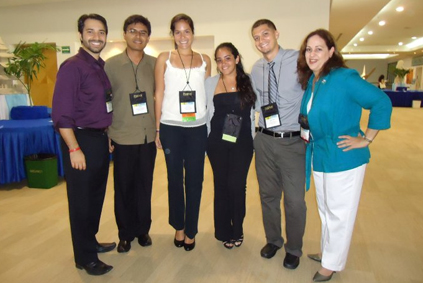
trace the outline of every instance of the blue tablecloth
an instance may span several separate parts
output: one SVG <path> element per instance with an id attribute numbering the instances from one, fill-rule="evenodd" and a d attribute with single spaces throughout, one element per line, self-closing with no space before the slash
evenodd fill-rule
<path id="1" fill-rule="evenodd" d="M 412 101 L 414 100 L 418 100 L 422 101 L 421 103 L 421 107 L 423 107 L 423 92 L 421 91 L 408 91 L 404 92 L 400 91 L 396 91 L 384 90 L 384 92 L 388 95 L 392 102 L 392 105 L 396 107 L 412 107 Z"/>
<path id="2" fill-rule="evenodd" d="M 58 163 L 58 174 L 64 177 L 63 163 L 60 142 L 60 135 L 54 131 L 53 125 L 51 119 L 21 120 L 0 120 L 0 184 L 19 182 L 26 178 L 24 157 L 28 155 L 40 153 L 51 153 L 57 155 Z"/>

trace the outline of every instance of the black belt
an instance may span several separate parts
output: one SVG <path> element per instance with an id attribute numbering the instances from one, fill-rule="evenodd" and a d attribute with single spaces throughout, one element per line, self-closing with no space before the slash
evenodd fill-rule
<path id="1" fill-rule="evenodd" d="M 84 131 L 99 132 L 104 132 L 108 129 L 106 128 L 88 128 L 82 127 L 78 127 L 75 129 Z"/>
<path id="2" fill-rule="evenodd" d="M 291 138 L 296 136 L 300 136 L 300 131 L 290 132 L 284 132 L 278 133 L 280 132 L 274 132 L 261 127 L 258 127 L 258 132 L 260 132 L 269 135 L 273 137 L 282 138 Z"/>

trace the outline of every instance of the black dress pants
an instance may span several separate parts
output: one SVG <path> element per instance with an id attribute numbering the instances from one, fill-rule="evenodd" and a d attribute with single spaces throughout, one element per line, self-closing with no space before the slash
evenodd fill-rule
<path id="1" fill-rule="evenodd" d="M 253 154 L 253 145 L 252 138 L 250 137 L 243 140 L 238 143 L 234 144 L 222 140 L 210 138 L 208 140 L 207 153 L 213 170 L 215 191 L 214 198 L 214 208 L 215 238 L 221 241 L 238 240 L 243 234 L 243 222 L 246 212 L 246 181 Z"/>
<path id="2" fill-rule="evenodd" d="M 86 162 L 86 170 L 77 170 L 72 168 L 70 161 L 70 156 L 68 147 L 62 139 L 62 149 L 65 175 L 67 186 L 67 192 L 69 207 L 70 225 L 74 252 L 75 262 L 82 265 L 98 260 L 96 248 L 97 242 L 96 237 L 99 227 L 100 218 L 105 195 L 107 181 L 109 169 L 109 163 L 108 138 L 106 132 L 82 130 L 75 130 L 75 136 L 81 149 L 85 156 Z"/>
<path id="3" fill-rule="evenodd" d="M 151 226 L 151 202 L 153 175 L 157 150 L 154 142 L 136 145 L 120 145 L 113 141 L 114 149 L 113 155 L 114 167 L 115 208 L 115 215 L 119 233 L 119 240 L 131 241 L 136 237 L 144 234 L 148 234 Z"/>
<path id="4" fill-rule="evenodd" d="M 199 214 L 202 191 L 202 186 L 204 175 L 204 166 L 207 137 L 207 130 L 206 125 L 195 127 L 183 127 L 160 124 L 160 138 L 165 156 L 167 169 L 168 183 L 169 211 L 169 224 L 176 230 L 180 230 L 184 229 L 186 234 L 189 238 L 193 239 L 198 232 L 198 226 Z"/>

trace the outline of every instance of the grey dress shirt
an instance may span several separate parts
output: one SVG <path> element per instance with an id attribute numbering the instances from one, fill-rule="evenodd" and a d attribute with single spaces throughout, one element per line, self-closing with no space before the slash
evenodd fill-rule
<path id="1" fill-rule="evenodd" d="M 302 99 L 304 91 L 302 90 L 297 78 L 297 67 L 298 51 L 295 50 L 283 49 L 279 46 L 279 52 L 273 61 L 275 61 L 274 70 L 278 84 L 278 98 L 276 102 L 278 107 L 281 125 L 269 130 L 276 132 L 291 132 L 300 130 L 300 126 L 298 122 L 298 118 Z M 268 81 L 269 68 L 268 63 L 263 57 L 253 65 L 251 75 L 257 95 L 258 105 L 261 106 L 269 104 Z M 259 106 L 255 109 L 260 112 L 259 126 L 265 128 L 262 112 Z"/>

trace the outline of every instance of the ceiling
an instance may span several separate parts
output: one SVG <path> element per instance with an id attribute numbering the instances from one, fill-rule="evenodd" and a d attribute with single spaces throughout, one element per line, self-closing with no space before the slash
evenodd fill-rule
<path id="1" fill-rule="evenodd" d="M 423 44 L 418 47 L 408 49 L 407 44 L 413 41 L 411 37 L 423 38 L 423 0 L 331 0 L 330 22 L 329 29 L 337 40 L 338 47 L 344 54 L 355 53 L 379 53 L 400 54 L 398 58 L 413 55 L 423 55 Z M 27 5 L 42 3 L 57 2 L 65 2 L 71 0 L 0 0 L 0 7 Z M 394 10 L 399 6 L 404 7 L 404 12 L 399 12 Z M 379 26 L 378 23 L 382 20 L 386 21 L 385 26 Z M 372 35 L 368 35 L 368 31 L 373 31 Z M 403 42 L 403 46 L 398 46 L 399 42 Z M 364 37 L 364 41 L 359 40 Z M 357 46 L 353 45 L 356 42 Z"/>
<path id="2" fill-rule="evenodd" d="M 330 30 L 337 40 L 338 46 L 344 54 L 355 53 L 375 53 L 396 54 L 400 55 L 396 59 L 407 56 L 414 55 L 423 55 L 423 42 L 418 47 L 409 47 L 406 45 L 414 41 L 412 37 L 423 38 L 423 22 L 422 18 L 423 8 L 423 0 L 332 0 L 330 18 Z M 395 9 L 400 6 L 404 7 L 404 11 L 398 13 Z M 379 26 L 379 22 L 383 20 L 387 23 L 383 26 Z M 367 34 L 370 30 L 374 33 L 371 35 Z M 361 42 L 360 38 L 365 38 Z M 402 42 L 402 47 L 398 44 Z"/>

